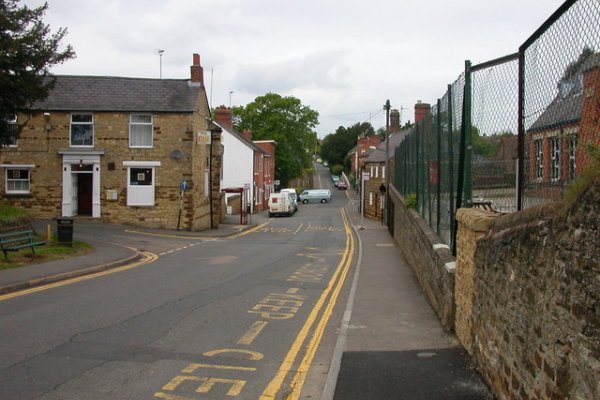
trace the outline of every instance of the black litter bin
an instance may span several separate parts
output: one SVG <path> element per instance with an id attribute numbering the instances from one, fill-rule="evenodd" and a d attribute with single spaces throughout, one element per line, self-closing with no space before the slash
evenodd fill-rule
<path id="1" fill-rule="evenodd" d="M 57 218 L 57 230 L 58 240 L 61 245 L 72 246 L 73 238 L 73 222 L 74 222 L 73 218 Z"/>

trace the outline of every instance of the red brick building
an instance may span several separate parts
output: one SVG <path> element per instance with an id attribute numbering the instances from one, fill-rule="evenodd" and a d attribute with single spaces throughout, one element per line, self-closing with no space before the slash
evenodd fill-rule
<path id="1" fill-rule="evenodd" d="M 559 82 L 557 95 L 527 131 L 526 144 L 528 165 L 526 171 L 528 175 L 527 190 L 531 198 L 560 199 L 565 186 L 579 175 L 589 161 L 583 143 L 600 144 L 600 52 L 590 56 L 582 66 L 579 73 L 570 79 Z"/>

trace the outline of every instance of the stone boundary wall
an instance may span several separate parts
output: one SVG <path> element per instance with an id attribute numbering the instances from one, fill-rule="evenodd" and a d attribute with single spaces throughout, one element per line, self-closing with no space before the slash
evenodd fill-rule
<path id="1" fill-rule="evenodd" d="M 450 250 L 415 210 L 406 207 L 404 198 L 394 187 L 390 185 L 390 199 L 394 204 L 394 227 L 393 238 L 398 244 L 406 260 L 413 270 L 423 290 L 441 322 L 442 326 L 448 331 L 452 331 L 454 327 L 454 266 L 455 260 Z"/>
<path id="2" fill-rule="evenodd" d="M 600 399 L 600 178 L 593 185 L 577 200 L 570 205 L 560 204 L 547 205 L 504 216 L 496 216 L 474 209 L 460 209 L 456 216 L 459 223 L 456 277 L 456 334 L 499 399 Z"/>

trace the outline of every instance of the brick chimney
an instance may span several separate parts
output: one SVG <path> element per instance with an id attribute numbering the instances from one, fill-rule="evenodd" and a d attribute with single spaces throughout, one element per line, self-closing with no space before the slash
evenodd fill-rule
<path id="1" fill-rule="evenodd" d="M 394 109 L 390 111 L 390 116 L 389 114 L 390 119 L 390 123 L 389 128 L 390 133 L 400 132 L 400 114 L 398 110 Z"/>
<path id="2" fill-rule="evenodd" d="M 242 131 L 242 135 L 246 140 L 251 141 L 252 141 L 252 131 L 249 129 L 245 129 Z"/>
<path id="3" fill-rule="evenodd" d="M 231 129 L 233 128 L 232 123 L 232 112 L 230 108 L 226 107 L 223 104 L 215 109 L 215 121 L 225 128 Z"/>
<path id="4" fill-rule="evenodd" d="M 415 109 L 415 124 L 422 120 L 430 109 L 430 105 L 426 103 L 422 103 L 421 100 L 418 100 L 414 107 Z"/>
<path id="5" fill-rule="evenodd" d="M 190 66 L 191 78 L 191 83 L 194 84 L 199 84 L 200 86 L 204 86 L 204 80 L 203 69 L 200 64 L 200 55 L 194 52 L 193 57 L 193 63 L 191 67 Z"/>

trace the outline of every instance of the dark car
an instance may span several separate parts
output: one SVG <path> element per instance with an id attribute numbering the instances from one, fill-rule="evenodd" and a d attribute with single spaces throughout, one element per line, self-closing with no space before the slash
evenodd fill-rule
<path id="1" fill-rule="evenodd" d="M 348 185 L 344 181 L 340 180 L 337 184 L 336 186 L 338 190 L 346 190 L 348 189 Z"/>

